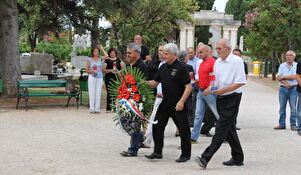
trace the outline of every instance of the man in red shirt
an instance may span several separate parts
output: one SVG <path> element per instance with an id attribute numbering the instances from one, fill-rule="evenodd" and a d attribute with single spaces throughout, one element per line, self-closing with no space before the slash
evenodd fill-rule
<path id="1" fill-rule="evenodd" d="M 198 49 L 198 57 L 204 61 L 200 64 L 200 66 L 198 71 L 199 79 L 199 91 L 197 95 L 197 99 L 195 115 L 194 125 L 193 129 L 191 133 L 191 137 L 192 143 L 197 143 L 198 138 L 199 138 L 201 127 L 205 112 L 207 107 L 209 107 L 217 119 L 219 117 L 216 106 L 216 95 L 210 93 L 210 88 L 214 86 L 215 77 L 214 74 L 214 66 L 215 60 L 212 56 L 211 48 L 209 46 L 205 45 L 201 45 Z"/>

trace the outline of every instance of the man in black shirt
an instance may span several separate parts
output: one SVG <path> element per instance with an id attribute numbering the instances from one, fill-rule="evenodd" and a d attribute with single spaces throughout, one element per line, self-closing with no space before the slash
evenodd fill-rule
<path id="1" fill-rule="evenodd" d="M 160 68 L 154 79 L 150 83 L 151 87 L 156 87 L 160 83 L 162 84 L 163 100 L 159 107 L 158 111 L 156 115 L 155 120 L 159 120 L 157 124 L 153 125 L 154 151 L 151 155 L 145 155 L 149 159 L 162 159 L 162 151 L 163 147 L 164 131 L 166 126 L 168 122 L 169 117 L 172 117 L 173 120 L 180 132 L 181 143 L 181 147 L 182 153 L 179 159 L 176 160 L 176 162 L 185 162 L 190 159 L 191 155 L 191 142 L 190 138 L 191 134 L 188 122 L 187 110 L 187 106 L 183 105 L 191 93 L 192 87 L 190 83 L 190 78 L 186 66 L 177 59 L 178 51 L 178 47 L 174 44 L 170 43 L 165 45 L 163 50 L 165 63 Z"/>
<path id="2" fill-rule="evenodd" d="M 127 46 L 127 55 L 129 62 L 130 65 L 139 69 L 140 69 L 140 71 L 144 73 L 145 79 L 147 79 L 148 75 L 148 71 L 147 67 L 140 57 L 141 48 L 138 44 L 134 43 L 129 43 Z M 122 156 L 127 157 L 137 156 L 138 150 L 140 146 L 140 143 L 143 142 L 143 133 L 140 131 L 138 131 L 131 135 L 131 139 L 130 146 L 127 151 L 124 151 L 120 153 Z"/>
<path id="3" fill-rule="evenodd" d="M 136 35 L 134 38 L 134 42 L 137 44 L 141 46 L 141 50 L 140 57 L 142 60 L 146 62 L 146 61 L 151 60 L 151 58 L 149 54 L 149 50 L 146 46 L 142 45 L 142 39 L 141 35 Z"/>

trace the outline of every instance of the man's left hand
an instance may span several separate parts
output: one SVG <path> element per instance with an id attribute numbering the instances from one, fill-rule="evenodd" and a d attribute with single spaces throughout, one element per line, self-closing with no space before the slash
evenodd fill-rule
<path id="1" fill-rule="evenodd" d="M 218 95 L 224 94 L 225 92 L 223 88 L 219 88 L 218 90 L 214 91 L 212 91 L 213 94 Z"/>
<path id="2" fill-rule="evenodd" d="M 184 107 L 184 103 L 180 101 L 176 104 L 175 110 L 176 108 L 176 111 L 182 111 Z"/>

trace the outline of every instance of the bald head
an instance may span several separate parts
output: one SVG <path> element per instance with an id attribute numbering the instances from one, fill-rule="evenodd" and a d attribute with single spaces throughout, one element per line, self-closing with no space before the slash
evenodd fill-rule
<path id="1" fill-rule="evenodd" d="M 142 44 L 142 39 L 141 35 L 136 35 L 134 38 L 134 42 L 140 45 Z"/>
<path id="2" fill-rule="evenodd" d="M 203 60 L 205 60 L 211 57 L 212 56 L 211 52 L 212 54 L 211 48 L 209 46 L 205 45 L 200 45 L 198 48 L 198 57 Z"/>
<path id="3" fill-rule="evenodd" d="M 231 52 L 231 45 L 229 41 L 230 40 L 225 39 L 221 39 L 217 44 L 216 51 L 217 49 L 218 56 L 224 60 L 226 59 Z"/>

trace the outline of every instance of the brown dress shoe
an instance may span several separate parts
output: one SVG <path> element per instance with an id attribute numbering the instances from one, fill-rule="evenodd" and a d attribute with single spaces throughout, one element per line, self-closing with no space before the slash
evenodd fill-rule
<path id="1" fill-rule="evenodd" d="M 291 127 L 292 132 L 293 131 L 297 131 L 297 127 L 296 126 L 292 126 L 294 127 Z"/>
<path id="2" fill-rule="evenodd" d="M 276 130 L 280 130 L 287 129 L 285 127 L 281 126 L 277 126 L 273 128 Z"/>

